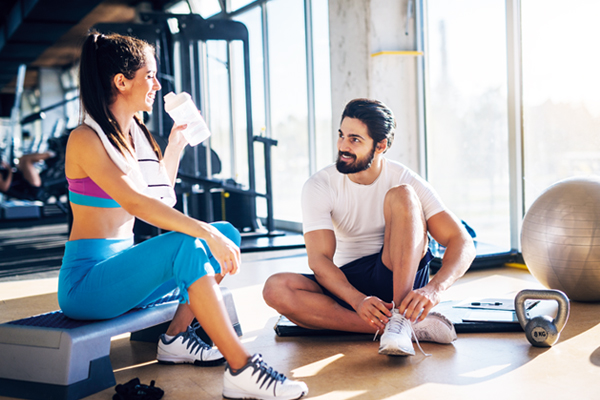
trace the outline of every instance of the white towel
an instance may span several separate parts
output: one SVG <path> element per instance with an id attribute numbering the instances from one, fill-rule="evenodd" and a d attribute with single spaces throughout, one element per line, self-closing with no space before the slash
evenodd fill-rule
<path id="1" fill-rule="evenodd" d="M 129 177 L 141 192 L 159 200 L 172 207 L 176 202 L 176 196 L 172 185 L 164 165 L 159 161 L 152 147 L 145 136 L 144 133 L 135 120 L 132 120 L 130 131 L 132 135 L 136 153 L 136 160 L 130 153 L 121 154 L 110 142 L 100 126 L 92 117 L 86 114 L 83 122 L 96 131 L 102 142 L 109 156 L 118 168 Z"/>

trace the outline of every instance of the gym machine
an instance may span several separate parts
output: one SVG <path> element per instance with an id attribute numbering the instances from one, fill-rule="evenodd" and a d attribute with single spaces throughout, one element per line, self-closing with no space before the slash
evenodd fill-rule
<path id="1" fill-rule="evenodd" d="M 94 28 L 103 34 L 112 32 L 134 36 L 147 41 L 155 46 L 159 63 L 159 79 L 162 86 L 161 94 L 184 91 L 189 93 L 211 129 L 216 125 L 216 117 L 212 118 L 210 90 L 211 72 L 208 66 L 209 62 L 208 47 L 210 43 L 224 43 L 228 52 L 225 61 L 218 60 L 228 79 L 228 126 L 231 151 L 223 157 L 229 162 L 232 178 L 218 179 L 214 175 L 221 172 L 222 166 L 220 158 L 211 146 L 211 138 L 195 147 L 187 147 L 181 162 L 176 189 L 178 196 L 178 208 L 186 214 L 205 221 L 226 220 L 238 228 L 244 237 L 278 236 L 283 234 L 274 228 L 270 157 L 271 147 L 278 145 L 276 140 L 253 134 L 249 42 L 248 31 L 244 23 L 228 20 L 207 20 L 196 14 L 171 14 L 158 12 L 140 13 L 141 24 L 97 24 Z M 157 95 L 151 117 L 147 124 L 161 146 L 166 145 L 173 120 L 164 112 L 164 99 Z M 235 140 L 235 125 L 245 126 L 245 144 L 247 151 L 247 177 L 243 185 L 236 181 L 239 157 L 236 157 L 233 147 L 244 145 Z M 234 56 L 243 59 L 243 77 L 244 107 L 236 107 L 238 98 L 234 99 L 232 62 Z M 265 184 L 265 193 L 258 192 L 256 187 L 254 143 L 262 144 L 264 148 Z M 266 230 L 257 215 L 257 197 L 266 200 Z M 170 25 L 177 25 L 173 33 Z"/>

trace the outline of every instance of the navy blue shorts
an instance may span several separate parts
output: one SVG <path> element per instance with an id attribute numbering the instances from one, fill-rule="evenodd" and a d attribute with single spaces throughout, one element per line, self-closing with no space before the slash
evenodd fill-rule
<path id="1" fill-rule="evenodd" d="M 340 269 L 346 277 L 351 285 L 361 292 L 368 296 L 375 296 L 386 302 L 392 302 L 393 298 L 393 276 L 392 271 L 385 266 L 382 261 L 382 250 L 378 253 L 369 255 L 353 261 L 341 267 Z M 413 286 L 413 290 L 423 287 L 429 282 L 430 262 L 434 258 L 429 248 L 427 252 L 420 262 Z M 351 306 L 337 297 L 317 282 L 314 274 L 301 274 L 317 283 L 321 288 L 323 293 L 331 297 L 340 305 L 350 310 L 354 310 Z"/>

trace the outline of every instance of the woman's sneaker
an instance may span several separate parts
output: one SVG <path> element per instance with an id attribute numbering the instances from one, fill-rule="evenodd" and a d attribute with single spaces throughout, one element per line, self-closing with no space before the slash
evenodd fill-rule
<path id="1" fill-rule="evenodd" d="M 160 363 L 167 364 L 178 364 L 185 363 L 194 364 L 200 366 L 216 366 L 224 363 L 225 359 L 218 349 L 212 347 L 207 344 L 196 334 L 196 330 L 200 325 L 197 323 L 188 327 L 185 332 L 180 333 L 168 341 L 164 334 L 160 336 L 157 351 L 157 359 Z"/>
<path id="2" fill-rule="evenodd" d="M 251 357 L 246 365 L 234 373 L 228 364 L 225 369 L 223 391 L 223 397 L 230 399 L 281 399 L 286 400 L 298 399 L 308 393 L 307 385 L 303 382 L 290 380 L 267 365 L 262 359 L 261 354 L 256 354 Z"/>
<path id="3" fill-rule="evenodd" d="M 442 314 L 435 312 L 430 312 L 423 321 L 413 324 L 413 328 L 416 338 L 420 341 L 426 341 L 444 344 L 449 344 L 457 339 L 457 335 L 454 326 L 450 320 Z"/>

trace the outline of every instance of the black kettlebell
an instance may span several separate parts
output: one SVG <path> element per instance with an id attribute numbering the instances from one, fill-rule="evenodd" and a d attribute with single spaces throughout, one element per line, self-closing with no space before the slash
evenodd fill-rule
<path id="1" fill-rule="evenodd" d="M 569 299 L 562 291 L 556 290 L 522 290 L 515 298 L 515 310 L 520 324 L 525 332 L 527 338 L 532 345 L 538 347 L 549 347 L 555 344 L 569 317 L 570 305 Z M 538 316 L 531 319 L 528 318 L 525 309 L 525 299 L 540 300 L 555 300 L 558 304 L 558 311 L 555 320 L 548 316 Z"/>

